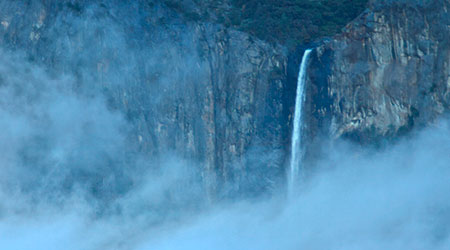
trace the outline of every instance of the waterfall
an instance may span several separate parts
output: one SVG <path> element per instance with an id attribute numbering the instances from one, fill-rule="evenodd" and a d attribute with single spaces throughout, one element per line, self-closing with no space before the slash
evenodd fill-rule
<path id="1" fill-rule="evenodd" d="M 312 49 L 307 49 L 304 53 L 300 67 L 299 72 L 297 86 L 295 105 L 295 109 L 293 125 L 293 129 L 291 141 L 291 157 L 289 169 L 288 184 L 288 193 L 292 193 L 293 189 L 294 189 L 296 184 L 296 180 L 299 176 L 299 170 L 303 153 L 302 150 L 303 148 L 301 144 L 302 128 L 301 121 L 302 123 L 302 111 L 304 100 L 304 87 L 306 80 L 306 71 L 308 60 L 311 50 Z"/>

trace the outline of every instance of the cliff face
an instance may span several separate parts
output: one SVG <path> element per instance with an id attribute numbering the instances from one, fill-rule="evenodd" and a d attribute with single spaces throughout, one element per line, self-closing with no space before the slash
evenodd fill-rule
<path id="1" fill-rule="evenodd" d="M 336 138 L 341 137 L 353 139 L 361 143 L 378 143 L 384 139 L 399 136 L 417 126 L 423 126 L 432 122 L 450 109 L 450 35 L 450 27 L 449 0 L 437 0 L 435 1 L 374 1 L 368 10 L 345 28 L 343 33 L 325 42 L 315 50 L 310 62 L 307 104 L 307 120 L 309 128 L 308 133 L 313 137 L 322 132 Z"/>
<path id="2" fill-rule="evenodd" d="M 159 1 L 140 1 L 125 4 L 120 1 L 88 1 L 84 2 L 62 1 L 3 1 L 0 5 L 0 45 L 4 50 L 24 53 L 29 60 L 45 68 L 52 74 L 66 74 L 75 78 L 76 86 L 74 91 L 83 95 L 105 95 L 111 109 L 122 111 L 131 128 L 128 137 L 130 144 L 138 151 L 158 159 L 175 156 L 189 160 L 201 168 L 203 180 L 211 194 L 221 190 L 259 192 L 270 189 L 283 174 L 284 147 L 288 142 L 288 108 L 286 102 L 286 77 L 287 55 L 282 47 L 269 45 L 246 34 L 214 24 L 188 21 L 181 15 Z M 233 183 L 225 188 L 224 183 Z M 254 155 L 265 155 L 255 159 Z"/>
<path id="3" fill-rule="evenodd" d="M 126 135 L 131 152 L 147 156 L 157 165 L 168 158 L 183 159 L 198 167 L 210 196 L 243 193 L 247 194 L 260 193 L 276 187 L 284 177 L 284 162 L 288 151 L 295 94 L 295 84 L 300 56 L 289 58 L 283 47 L 266 43 L 244 33 L 199 19 L 203 9 L 191 1 L 135 1 L 129 4 L 118 0 L 108 1 L 0 1 L 0 45 L 3 51 L 21 54 L 34 65 L 44 68 L 49 75 L 74 77 L 73 92 L 83 97 L 100 96 L 105 97 L 109 108 L 122 114 L 127 123 Z M 375 1 L 366 12 L 347 26 L 342 34 L 324 42 L 314 50 L 309 63 L 305 113 L 306 138 L 312 142 L 321 135 L 350 138 L 361 143 L 377 143 L 384 139 L 399 136 L 417 126 L 425 125 L 448 111 L 450 103 L 449 56 L 449 1 L 400 1 Z M 107 174 L 95 172 L 95 184 L 103 180 Z M 214 13 L 206 13 L 214 19 Z"/>

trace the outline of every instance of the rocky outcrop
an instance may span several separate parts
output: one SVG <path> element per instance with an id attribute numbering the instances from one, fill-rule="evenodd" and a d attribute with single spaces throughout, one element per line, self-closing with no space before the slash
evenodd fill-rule
<path id="1" fill-rule="evenodd" d="M 284 147 L 288 142 L 288 108 L 286 102 L 286 52 L 282 47 L 265 43 L 246 34 L 214 24 L 190 21 L 160 1 L 136 1 L 126 4 L 122 1 L 14 1 L 3 1 L 0 5 L 0 45 L 6 50 L 24 52 L 29 60 L 44 67 L 53 74 L 64 74 L 75 77 L 77 85 L 75 91 L 85 95 L 105 95 L 111 108 L 123 112 L 131 128 L 128 137 L 131 147 L 155 159 L 176 156 L 186 159 L 202 169 L 203 180 L 211 194 L 248 191 L 257 193 L 274 187 L 283 174 Z"/>
<path id="2" fill-rule="evenodd" d="M 370 8 L 345 27 L 342 34 L 324 42 L 316 48 L 309 67 L 309 76 L 307 106 L 308 135 L 312 138 L 324 133 L 335 138 L 344 137 L 363 143 L 379 143 L 388 138 L 395 138 L 413 129 L 430 123 L 449 110 L 450 106 L 450 17 L 449 9 L 450 5 L 448 0 L 420 1 L 404 0 L 406 1 L 375 1 L 371 3 Z"/>

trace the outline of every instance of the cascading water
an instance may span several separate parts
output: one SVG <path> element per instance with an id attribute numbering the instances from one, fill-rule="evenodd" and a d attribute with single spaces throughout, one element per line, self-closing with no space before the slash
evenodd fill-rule
<path id="1" fill-rule="evenodd" d="M 304 88 L 306 80 L 306 70 L 309 56 L 312 50 L 308 48 L 304 53 L 300 67 L 299 72 L 297 86 L 296 96 L 294 117 L 293 126 L 293 131 L 291 141 L 291 158 L 289 170 L 288 183 L 288 190 L 289 194 L 292 192 L 296 184 L 295 182 L 298 177 L 301 160 L 303 152 L 301 142 L 302 128 L 301 124 L 302 120 L 302 109 L 304 101 Z"/>

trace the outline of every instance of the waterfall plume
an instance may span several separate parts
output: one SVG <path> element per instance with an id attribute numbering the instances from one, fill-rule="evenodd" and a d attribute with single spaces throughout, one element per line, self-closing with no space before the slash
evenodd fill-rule
<path id="1" fill-rule="evenodd" d="M 301 138 L 302 134 L 302 111 L 304 100 L 304 90 L 306 79 L 306 70 L 309 56 L 312 50 L 307 48 L 304 53 L 300 66 L 297 85 L 295 107 L 292 136 L 291 141 L 291 157 L 289 169 L 288 184 L 288 191 L 290 195 L 296 184 L 296 180 L 299 176 L 299 172 L 302 156 L 303 155 Z"/>

